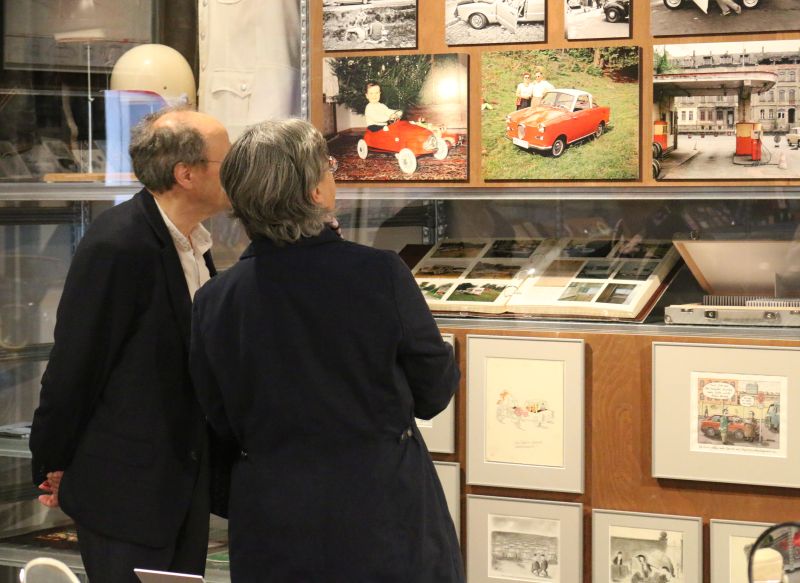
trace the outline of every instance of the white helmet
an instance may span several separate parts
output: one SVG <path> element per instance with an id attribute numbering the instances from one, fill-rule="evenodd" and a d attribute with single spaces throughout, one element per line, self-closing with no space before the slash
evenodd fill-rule
<path id="1" fill-rule="evenodd" d="M 176 49 L 160 44 L 144 44 L 135 47 L 124 53 L 113 67 L 110 83 L 111 90 L 146 91 L 152 92 L 160 96 L 170 105 L 187 104 L 196 105 L 196 88 L 194 76 L 188 62 Z"/>

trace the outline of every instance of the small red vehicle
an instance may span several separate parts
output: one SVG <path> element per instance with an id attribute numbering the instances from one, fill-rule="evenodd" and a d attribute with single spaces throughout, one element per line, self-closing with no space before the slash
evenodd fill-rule
<path id="1" fill-rule="evenodd" d="M 366 159 L 370 149 L 382 152 L 395 153 L 401 171 L 406 174 L 411 174 L 417 169 L 417 156 L 432 154 L 436 160 L 442 160 L 447 157 L 450 147 L 457 144 L 454 138 L 443 137 L 444 129 L 430 129 L 432 125 L 422 122 L 411 122 L 404 120 L 398 120 L 377 131 L 367 130 L 356 146 L 358 155 L 361 159 Z"/>
<path id="2" fill-rule="evenodd" d="M 568 144 L 589 137 L 599 138 L 604 132 L 610 120 L 610 108 L 596 104 L 591 94 L 585 91 L 572 89 L 557 89 L 545 93 L 539 105 L 522 109 L 506 116 L 506 135 L 516 145 L 527 150 L 531 149 L 549 151 L 554 158 L 560 157 Z"/>
<path id="3" fill-rule="evenodd" d="M 758 425 L 754 425 L 752 429 L 747 430 L 745 420 L 738 416 L 728 416 L 729 421 L 728 426 L 728 433 L 735 439 L 741 441 L 746 439 L 746 435 L 750 435 L 747 439 L 752 441 L 756 437 L 758 437 Z M 709 438 L 719 437 L 720 433 L 720 415 L 713 415 L 702 420 L 700 424 L 700 430 Z"/>

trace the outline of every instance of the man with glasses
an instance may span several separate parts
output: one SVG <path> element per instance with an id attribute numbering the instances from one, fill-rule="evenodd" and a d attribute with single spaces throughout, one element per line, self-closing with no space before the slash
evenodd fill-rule
<path id="1" fill-rule="evenodd" d="M 145 187 L 130 200 L 106 211 L 94 221 L 75 252 L 58 310 L 54 345 L 42 382 L 40 403 L 34 415 L 30 444 L 34 479 L 46 493 L 39 500 L 48 507 L 60 506 L 76 522 L 82 558 L 91 583 L 135 583 L 134 567 L 202 574 L 205 568 L 210 508 L 207 424 L 195 396 L 187 368 L 191 306 L 195 292 L 216 272 L 209 253 L 212 238 L 201 222 L 230 207 L 219 180 L 220 165 L 231 145 L 225 128 L 213 117 L 193 111 L 170 109 L 146 116 L 133 131 L 130 150 L 134 172 Z"/>

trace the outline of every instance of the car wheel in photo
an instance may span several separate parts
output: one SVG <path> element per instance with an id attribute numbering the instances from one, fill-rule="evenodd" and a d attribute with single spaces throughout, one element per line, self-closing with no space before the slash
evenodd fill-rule
<path id="1" fill-rule="evenodd" d="M 442 160 L 446 158 L 448 154 L 449 150 L 449 146 L 446 140 L 441 138 L 437 138 L 437 150 L 433 155 L 436 160 Z"/>
<path id="2" fill-rule="evenodd" d="M 653 158 L 656 159 L 660 159 L 662 155 L 663 151 L 663 148 L 660 143 L 656 142 L 652 142 Z"/>
<path id="3" fill-rule="evenodd" d="M 596 129 L 593 135 L 594 139 L 600 138 L 599 137 L 603 134 L 605 130 L 605 126 L 604 122 L 601 122 Z"/>
<path id="4" fill-rule="evenodd" d="M 736 430 L 734 434 L 734 438 L 741 441 L 742 440 L 744 439 L 744 435 L 743 431 L 739 430 Z"/>
<path id="5" fill-rule="evenodd" d="M 366 159 L 368 154 L 368 147 L 366 142 L 364 139 L 360 139 L 357 144 L 357 153 L 360 159 Z"/>
<path id="6" fill-rule="evenodd" d="M 657 179 L 659 177 L 661 170 L 661 164 L 659 160 L 655 159 L 652 162 L 653 179 Z"/>
<path id="7" fill-rule="evenodd" d="M 663 0 L 663 4 L 669 9 L 674 10 L 681 8 L 683 5 L 683 0 Z"/>
<path id="8" fill-rule="evenodd" d="M 759 4 L 761 0 L 741 0 L 741 2 L 744 8 L 748 9 L 752 9 L 756 8 Z"/>
<path id="9" fill-rule="evenodd" d="M 475 13 L 470 15 L 468 19 L 468 23 L 472 28 L 480 30 L 487 26 L 488 20 L 485 16 L 479 13 Z"/>
<path id="10" fill-rule="evenodd" d="M 622 12 L 615 8 L 611 8 L 606 11 L 606 17 L 607 21 L 611 23 L 615 23 L 622 20 Z"/>
<path id="11" fill-rule="evenodd" d="M 402 172 L 406 174 L 412 174 L 416 170 L 417 164 L 417 159 L 413 152 L 407 148 L 403 148 L 400 152 L 396 154 L 399 166 Z"/>
<path id="12" fill-rule="evenodd" d="M 716 431 L 711 427 L 707 427 L 704 432 L 706 436 L 712 438 L 716 436 Z"/>
<path id="13" fill-rule="evenodd" d="M 551 148 L 551 155 L 555 158 L 559 157 L 563 154 L 566 144 L 564 137 L 560 135 L 554 142 Z"/>

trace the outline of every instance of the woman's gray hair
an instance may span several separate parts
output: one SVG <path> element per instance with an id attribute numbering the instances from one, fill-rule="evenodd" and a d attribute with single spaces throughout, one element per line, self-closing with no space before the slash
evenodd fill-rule
<path id="1" fill-rule="evenodd" d="M 160 193 L 169 190 L 175 184 L 174 167 L 181 162 L 191 166 L 206 164 L 206 143 L 201 133 L 195 128 L 179 121 L 174 124 L 156 127 L 156 122 L 164 115 L 178 111 L 192 111 L 185 107 L 176 107 L 163 109 L 147 115 L 133 128 L 129 150 L 134 172 L 139 181 L 151 192 Z"/>
<path id="2" fill-rule="evenodd" d="M 221 183 L 231 202 L 234 216 L 240 220 L 250 238 L 265 237 L 278 244 L 294 242 L 301 238 L 318 235 L 323 229 L 325 221 L 330 215 L 330 210 L 316 204 L 311 194 L 319 184 L 328 168 L 328 152 L 325 140 L 318 130 L 308 122 L 297 118 L 278 121 L 268 121 L 248 128 L 236 141 L 222 164 L 220 172 Z"/>

